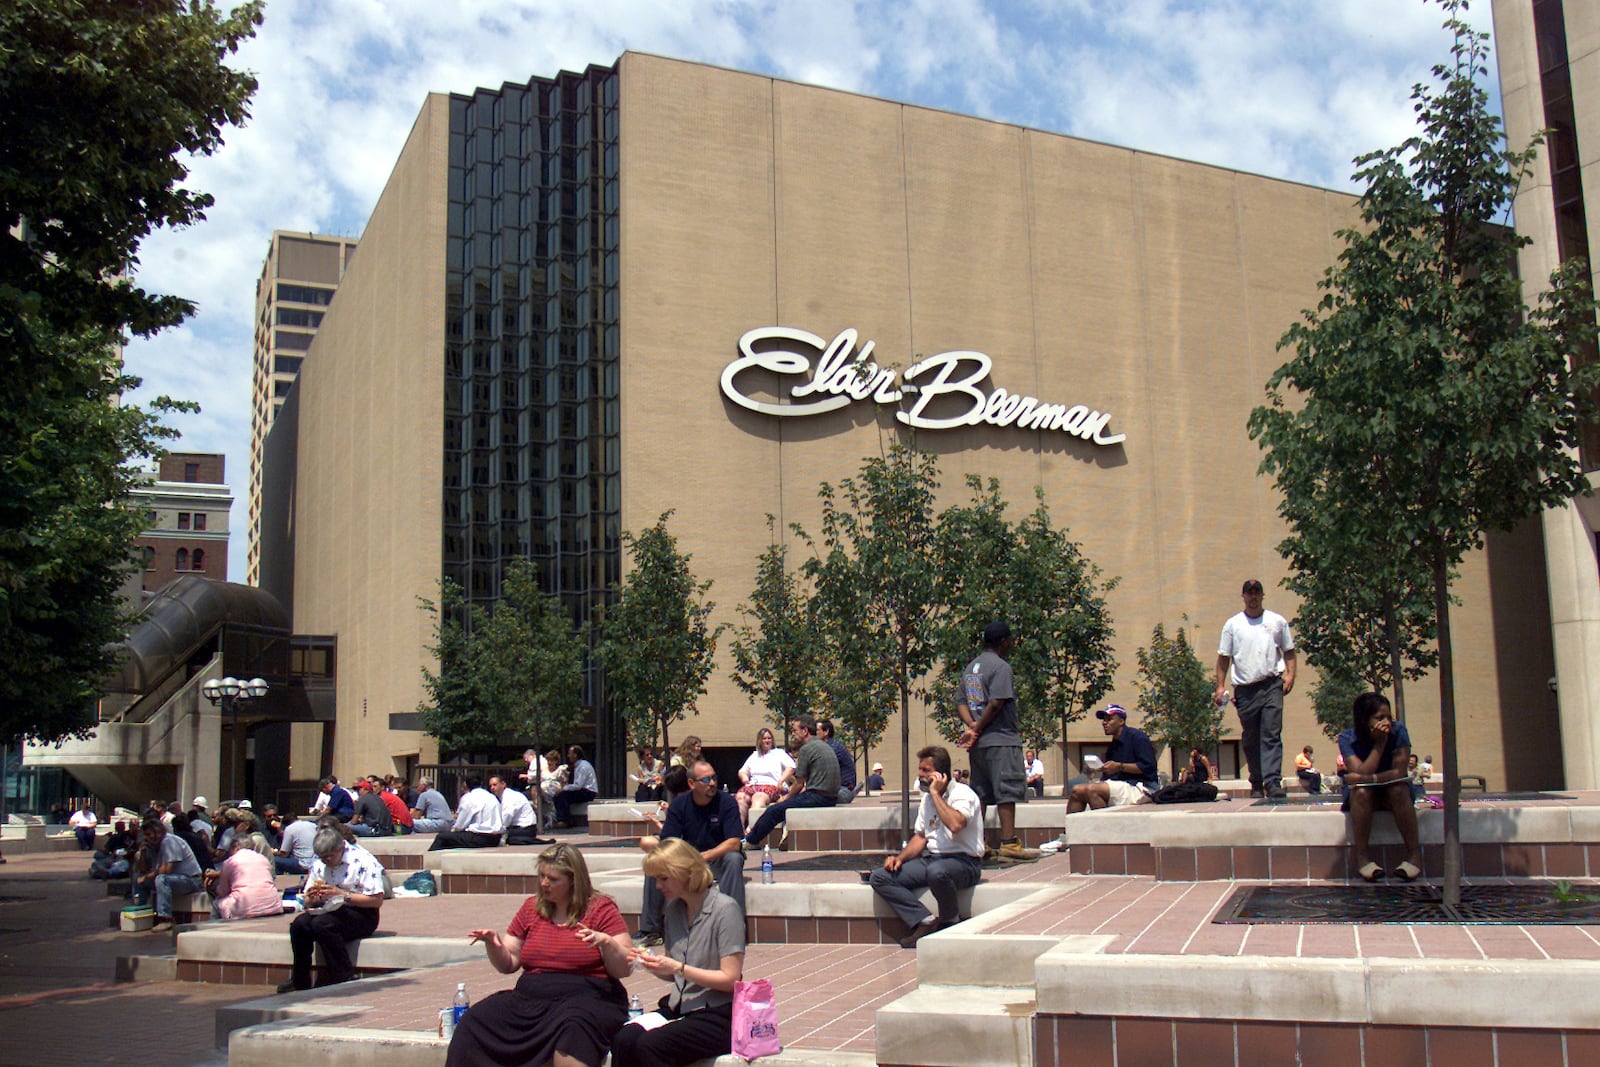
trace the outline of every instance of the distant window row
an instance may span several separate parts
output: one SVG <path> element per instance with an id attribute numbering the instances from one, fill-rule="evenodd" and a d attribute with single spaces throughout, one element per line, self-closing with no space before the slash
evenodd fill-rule
<path id="1" fill-rule="evenodd" d="M 205 550 L 196 548 L 192 552 L 185 548 L 179 548 L 175 555 L 175 571 L 203 571 L 205 567 Z M 143 550 L 143 561 L 145 570 L 155 570 L 157 553 L 153 547 L 145 546 Z"/>
<path id="2" fill-rule="evenodd" d="M 280 307 L 275 311 L 275 321 L 277 325 L 284 325 L 314 328 L 320 327 L 324 313 L 319 312 Z"/>
<path id="3" fill-rule="evenodd" d="M 177 529 L 203 531 L 207 529 L 207 513 L 199 513 L 177 512 Z"/>
<path id="4" fill-rule="evenodd" d="M 335 290 L 318 288 L 279 282 L 277 289 L 277 296 L 280 301 L 288 301 L 326 306 L 330 303 Z"/>
<path id="5" fill-rule="evenodd" d="M 273 370 L 274 374 L 283 373 L 293 374 L 297 373 L 304 357 L 274 355 Z"/>
<path id="6" fill-rule="evenodd" d="M 296 351 L 307 351 L 310 347 L 315 335 L 289 332 L 282 330 L 275 331 L 274 348 Z"/>

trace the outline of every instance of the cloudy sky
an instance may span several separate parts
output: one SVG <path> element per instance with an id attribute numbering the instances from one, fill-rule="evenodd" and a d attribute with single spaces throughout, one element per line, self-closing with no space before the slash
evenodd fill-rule
<path id="1" fill-rule="evenodd" d="M 1339 189 L 1348 189 L 1353 156 L 1399 142 L 1411 130 L 1410 88 L 1448 55 L 1440 8 L 1423 0 L 592 0 L 268 0 L 265 24 L 236 61 L 260 79 L 250 122 L 215 156 L 194 161 L 191 183 L 217 198 L 205 224 L 152 237 L 141 252 L 140 280 L 146 288 L 193 298 L 201 310 L 185 326 L 129 347 L 129 369 L 146 380 L 141 395 L 164 393 L 199 401 L 204 411 L 178 420 L 185 450 L 225 452 L 235 497 L 229 577 L 243 580 L 247 514 L 250 359 L 254 284 L 274 228 L 358 236 L 428 91 L 462 91 L 613 62 L 624 50 L 639 50 L 908 102 Z M 1488 0 L 1480 0 L 1471 21 L 1489 29 Z"/>

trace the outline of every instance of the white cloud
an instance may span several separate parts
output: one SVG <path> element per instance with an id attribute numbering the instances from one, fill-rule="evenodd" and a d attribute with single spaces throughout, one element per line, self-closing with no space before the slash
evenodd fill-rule
<path id="1" fill-rule="evenodd" d="M 695 60 L 1006 121 L 1323 185 L 1346 187 L 1353 155 L 1401 140 L 1411 128 L 1409 88 L 1448 54 L 1439 7 L 1413 0 L 906 0 L 597 0 L 593 2 L 385 0 L 272 0 L 265 24 L 238 60 L 261 79 L 251 121 L 214 157 L 194 160 L 192 184 L 218 199 L 206 223 L 178 233 L 156 234 L 142 250 L 141 283 L 197 300 L 201 312 L 183 328 L 129 347 L 129 368 L 148 380 L 140 396 L 163 392 L 200 400 L 206 412 L 178 420 L 188 449 L 225 451 L 238 497 L 229 574 L 243 575 L 248 455 L 250 356 L 255 280 L 273 228 L 358 234 L 429 91 L 460 92 L 611 62 L 630 49 Z M 1487 28 L 1487 4 L 1472 19 Z"/>

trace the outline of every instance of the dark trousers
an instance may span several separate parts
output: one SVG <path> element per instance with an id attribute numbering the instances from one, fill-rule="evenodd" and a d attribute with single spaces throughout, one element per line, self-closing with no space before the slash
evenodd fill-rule
<path id="1" fill-rule="evenodd" d="M 1322 790 L 1322 776 L 1314 770 L 1297 770 L 1297 776 L 1309 794 L 1320 794 Z"/>
<path id="2" fill-rule="evenodd" d="M 760 847 L 775 827 L 786 820 L 787 811 L 793 808 L 819 807 L 836 806 L 837 800 L 835 794 L 807 789 L 791 799 L 767 806 L 745 838 L 751 846 Z"/>
<path id="3" fill-rule="evenodd" d="M 1282 795 L 1282 758 L 1283 690 L 1281 678 L 1273 677 L 1260 682 L 1236 686 L 1235 699 L 1241 726 L 1241 737 L 1252 790 L 1261 790 L 1270 795 Z"/>
<path id="4" fill-rule="evenodd" d="M 720 893 L 733 899 L 744 914 L 746 904 L 744 874 L 745 857 L 741 851 L 736 850 L 718 858 L 710 864 Z M 664 933 L 663 919 L 665 900 L 653 878 L 645 877 L 643 898 L 638 929 L 640 933 Z"/>
<path id="5" fill-rule="evenodd" d="M 732 1004 L 690 1012 L 654 1030 L 647 1031 L 636 1025 L 624 1025 L 613 1039 L 611 1049 L 613 1067 L 682 1067 L 700 1060 L 707 1060 L 730 1053 Z"/>
<path id="6" fill-rule="evenodd" d="M 437 833 L 428 851 L 450 848 L 473 848 L 496 847 L 501 844 L 501 834 L 496 834 L 454 830 Z"/>
<path id="7" fill-rule="evenodd" d="M 566 789 L 555 795 L 554 802 L 557 822 L 571 823 L 572 817 L 571 809 L 574 804 L 587 803 L 595 799 L 597 794 L 591 790 L 585 789 Z"/>
<path id="8" fill-rule="evenodd" d="M 74 830 L 80 850 L 86 851 L 93 850 L 95 846 L 96 829 L 88 827 L 79 827 Z"/>
<path id="9" fill-rule="evenodd" d="M 528 845 L 544 843 L 548 843 L 549 839 L 544 839 L 539 836 L 539 828 L 535 825 L 532 826 L 510 828 L 506 831 L 505 840 L 506 845 Z"/>
<path id="10" fill-rule="evenodd" d="M 311 989 L 311 970 L 314 951 L 318 946 L 322 949 L 326 965 L 316 985 L 322 986 L 351 981 L 355 975 L 347 944 L 369 936 L 377 929 L 380 909 L 347 905 L 334 911 L 318 914 L 302 913 L 290 925 L 290 937 L 293 955 L 293 982 L 297 990 Z"/>

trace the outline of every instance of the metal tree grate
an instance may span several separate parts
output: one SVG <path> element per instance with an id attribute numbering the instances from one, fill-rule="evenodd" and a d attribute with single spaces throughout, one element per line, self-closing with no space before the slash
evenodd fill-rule
<path id="1" fill-rule="evenodd" d="M 1446 908 L 1440 887 L 1429 884 L 1285 886 L 1281 885 L 1239 887 L 1222 905 L 1211 920 L 1220 924 L 1422 924 L 1517 925 L 1600 925 L 1600 884 L 1590 882 L 1576 883 L 1539 882 L 1513 885 L 1463 885 L 1459 908 Z"/>

